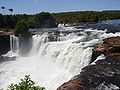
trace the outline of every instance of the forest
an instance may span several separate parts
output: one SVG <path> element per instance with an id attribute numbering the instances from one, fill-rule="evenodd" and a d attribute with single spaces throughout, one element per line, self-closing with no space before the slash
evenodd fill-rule
<path id="1" fill-rule="evenodd" d="M 117 11 L 113 10 L 115 11 L 110 10 L 112 11 L 108 10 L 110 11 L 84 11 L 74 12 L 70 12 L 56 13 L 53 14 L 54 17 L 58 23 L 73 23 L 71 24 L 76 23 L 80 23 L 84 22 L 82 23 L 89 22 L 95 22 L 95 23 L 99 21 L 106 20 L 116 19 L 120 19 L 120 11 L 118 10 L 119 11 L 115 10 Z"/>
<path id="2" fill-rule="evenodd" d="M 88 23 L 95 23 L 99 21 L 105 20 L 116 19 L 120 19 L 120 11 L 118 10 L 109 11 L 111 10 L 107 11 L 81 11 L 71 12 L 67 12 L 55 13 L 43 12 L 36 14 L 32 15 L 24 14 L 16 14 L 4 15 L 0 14 L 0 30 L 9 29 L 14 29 L 17 23 L 23 21 L 24 21 L 29 28 L 48 28 L 57 27 L 57 24 L 62 23 L 75 24 L 86 23 L 90 22 Z"/>

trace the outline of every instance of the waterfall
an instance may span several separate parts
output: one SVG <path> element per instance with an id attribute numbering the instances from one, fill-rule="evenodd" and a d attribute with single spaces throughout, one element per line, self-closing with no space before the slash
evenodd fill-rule
<path id="1" fill-rule="evenodd" d="M 19 41 L 18 37 L 17 37 L 14 35 L 10 35 L 10 50 L 14 53 L 18 53 L 19 51 Z"/>
<path id="2" fill-rule="evenodd" d="M 40 35 L 38 34 L 34 35 L 33 38 L 33 45 L 31 51 L 30 55 L 31 54 L 36 54 L 39 50 L 42 45 L 47 42 L 48 42 L 48 33 L 45 33 L 41 34 Z"/>
<path id="3" fill-rule="evenodd" d="M 14 57 L 12 56 L 18 56 L 19 54 L 19 38 L 14 35 L 10 35 L 10 51 L 6 54 L 2 56 Z"/>
<path id="4" fill-rule="evenodd" d="M 43 86 L 47 89 L 45 90 L 56 90 L 57 87 L 64 83 L 64 82 L 69 80 L 74 76 L 80 73 L 81 68 L 82 68 L 89 64 L 90 60 L 91 60 L 92 50 L 93 49 L 95 44 L 100 42 L 103 38 L 106 38 L 106 34 L 104 31 L 92 30 L 88 29 L 90 30 L 86 30 L 70 34 L 62 34 L 62 35 L 59 41 L 49 41 L 48 38 L 48 34 L 50 33 L 43 33 L 35 35 L 33 35 L 33 45 L 29 55 L 25 57 L 19 56 L 19 39 L 13 35 L 10 36 L 10 47 L 11 49 L 6 55 L 13 57 L 16 53 L 18 57 L 17 56 L 16 60 L 9 62 L 0 63 L 0 88 L 5 88 L 12 83 L 17 83 L 22 78 L 26 75 L 30 75 L 33 81 L 34 81 L 39 85 Z M 11 51 L 11 55 L 10 53 Z"/>

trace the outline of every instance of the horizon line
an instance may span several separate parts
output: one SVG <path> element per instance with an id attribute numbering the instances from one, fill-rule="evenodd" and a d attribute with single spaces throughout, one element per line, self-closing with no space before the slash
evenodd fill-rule
<path id="1" fill-rule="evenodd" d="M 104 9 L 102 10 L 75 10 L 61 11 L 41 11 L 34 13 L 26 13 L 28 12 L 22 13 L 23 12 L 19 13 L 13 12 L 12 15 L 25 15 L 23 14 L 28 15 L 34 15 L 38 14 L 42 12 L 47 12 L 53 14 L 65 13 L 69 13 L 72 12 L 70 13 L 79 12 L 88 12 L 86 11 L 91 12 L 89 11 L 93 12 L 91 11 L 96 12 L 110 11 L 120 11 L 120 9 Z M 3 12 L 6 14 L 0 13 L 0 14 L 5 15 L 11 15 L 11 13 L 6 12 L 8 13 Z"/>

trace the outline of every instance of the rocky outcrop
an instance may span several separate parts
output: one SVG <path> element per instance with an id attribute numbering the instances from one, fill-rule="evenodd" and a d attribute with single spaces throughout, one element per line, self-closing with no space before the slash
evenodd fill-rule
<path id="1" fill-rule="evenodd" d="M 0 35 L 0 55 L 7 53 L 10 49 L 10 44 L 9 35 Z"/>
<path id="2" fill-rule="evenodd" d="M 91 62 L 93 62 L 100 54 L 104 54 L 106 56 L 113 56 L 113 58 L 115 54 L 118 56 L 120 52 L 120 37 L 109 37 L 111 38 L 107 38 L 103 40 L 103 43 L 101 43 L 97 44 L 93 50 L 93 52 Z"/>
<path id="3" fill-rule="evenodd" d="M 0 31 L 0 55 L 7 53 L 10 49 L 10 35 L 14 33 L 12 32 L 8 32 Z"/>
<path id="4" fill-rule="evenodd" d="M 110 38 L 105 39 L 104 38 L 103 43 L 96 45 L 95 50 L 95 52 L 97 52 L 105 55 L 106 57 L 106 59 L 99 60 L 94 63 L 96 64 L 91 64 L 83 68 L 79 75 L 78 75 L 73 78 L 72 77 L 72 81 L 78 81 L 79 83 L 79 85 L 78 86 L 74 86 L 76 85 L 76 82 L 72 82 L 72 84 L 71 85 L 71 80 L 67 82 L 60 86 L 57 90 L 120 90 L 120 37 L 112 37 Z"/>
<path id="5" fill-rule="evenodd" d="M 77 78 L 73 78 L 73 81 L 79 81 L 79 85 L 77 86 L 78 88 L 76 89 L 75 84 L 76 86 L 76 82 L 73 82 L 71 85 L 71 80 L 65 83 L 60 87 L 56 90 L 106 90 L 105 88 L 109 88 L 107 90 L 118 90 L 118 89 L 120 86 L 120 61 L 114 60 L 109 57 L 103 60 L 99 60 L 95 63 L 97 64 L 91 65 L 86 66 L 88 67 L 83 68 L 80 74 L 75 77 Z M 111 87 L 114 86 L 116 87 Z M 75 88 L 73 88 L 74 86 Z"/>
<path id="6" fill-rule="evenodd" d="M 107 56 L 115 54 L 119 53 L 118 54 L 120 53 L 120 37 L 112 37 L 110 38 L 104 39 L 104 40 L 103 44 L 105 49 L 105 53 Z"/>

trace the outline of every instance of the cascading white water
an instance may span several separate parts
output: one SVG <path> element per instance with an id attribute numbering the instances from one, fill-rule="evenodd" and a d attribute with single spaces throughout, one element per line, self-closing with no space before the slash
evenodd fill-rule
<path id="1" fill-rule="evenodd" d="M 10 35 L 10 48 L 13 53 L 18 53 L 19 51 L 19 41 L 18 37 L 14 36 L 15 35 Z"/>
<path id="2" fill-rule="evenodd" d="M 30 75 L 32 79 L 33 80 L 38 84 L 45 87 L 46 89 L 47 90 L 56 90 L 56 88 L 66 81 L 73 77 L 75 75 L 79 74 L 81 68 L 89 64 L 91 58 L 93 46 L 97 43 L 103 38 L 107 38 L 104 36 L 105 32 L 104 31 L 92 30 L 86 30 L 82 32 L 78 32 L 82 35 L 75 34 L 76 35 L 70 38 L 69 40 L 68 36 L 70 35 L 64 36 L 63 35 L 62 40 L 58 41 L 50 42 L 47 40 L 47 37 L 48 33 L 44 33 L 41 35 L 34 35 L 33 38 L 33 47 L 32 47 L 30 55 L 26 57 L 18 56 L 17 56 L 16 60 L 8 62 L 4 62 L 0 64 L 0 88 L 6 88 L 10 83 L 14 83 L 19 82 L 20 78 L 23 78 L 25 74 L 26 75 Z M 11 40 L 11 51 L 17 53 L 18 53 L 19 49 L 19 45 L 17 41 L 16 43 L 14 40 L 18 41 L 18 39 L 16 37 L 12 36 L 10 36 Z M 75 35 L 73 34 L 71 34 L 71 35 Z M 66 40 L 67 38 L 68 38 L 68 40 Z"/>
<path id="3" fill-rule="evenodd" d="M 6 54 L 2 56 L 14 57 L 12 56 L 18 56 L 19 52 L 19 38 L 14 35 L 10 35 L 10 51 Z"/>
<path id="4" fill-rule="evenodd" d="M 40 35 L 38 34 L 34 35 L 33 38 L 33 44 L 30 54 L 36 54 L 39 50 L 39 49 L 42 45 L 48 41 L 48 33 L 45 33 L 41 34 Z"/>

